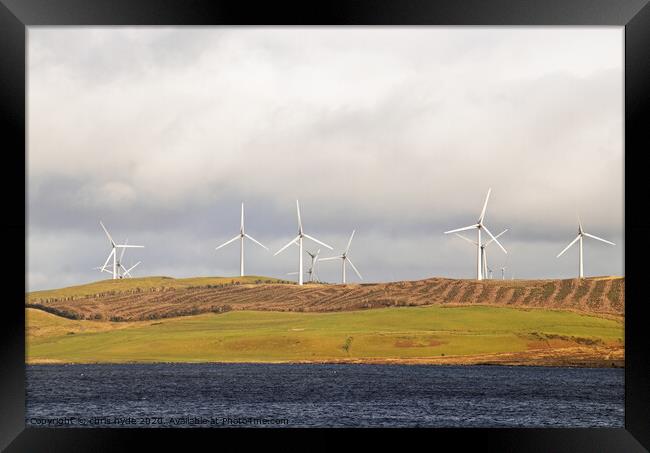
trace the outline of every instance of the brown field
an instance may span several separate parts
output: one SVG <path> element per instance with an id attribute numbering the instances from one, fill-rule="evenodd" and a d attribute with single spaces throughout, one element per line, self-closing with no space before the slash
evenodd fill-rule
<path id="1" fill-rule="evenodd" d="M 276 282 L 259 276 L 258 280 L 221 279 L 218 284 L 207 284 L 199 279 L 191 284 L 179 284 L 179 280 L 168 278 L 148 278 L 103 282 L 82 286 L 83 290 L 66 289 L 31 293 L 26 296 L 26 306 L 40 309 L 69 318 L 120 321 L 139 321 L 215 312 L 220 313 L 235 310 L 319 312 L 345 311 L 400 306 L 443 305 L 448 306 L 488 305 L 515 308 L 537 308 L 567 310 L 620 319 L 624 316 L 624 300 L 625 294 L 624 277 L 596 277 L 583 279 L 551 280 L 493 280 L 481 281 L 440 278 L 386 283 L 336 285 L 332 284 L 308 284 L 301 287 L 290 283 Z M 100 290 L 93 290 L 95 284 Z"/>

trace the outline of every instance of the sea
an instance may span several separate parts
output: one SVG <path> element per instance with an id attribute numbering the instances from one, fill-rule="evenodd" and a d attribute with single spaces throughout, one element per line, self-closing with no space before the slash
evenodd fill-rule
<path id="1" fill-rule="evenodd" d="M 250 427 L 269 428 L 304 427 L 624 427 L 624 370 L 599 368 L 341 364 L 214 364 L 157 363 L 150 364 L 27 365 L 26 370 L 26 425 L 34 427 L 129 427 L 133 428 L 198 427 Z"/>

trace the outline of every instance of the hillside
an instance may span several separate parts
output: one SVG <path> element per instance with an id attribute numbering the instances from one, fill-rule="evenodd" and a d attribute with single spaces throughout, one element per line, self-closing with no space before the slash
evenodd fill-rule
<path id="1" fill-rule="evenodd" d="M 624 277 L 596 277 L 583 279 L 551 280 L 489 280 L 481 281 L 439 278 L 432 278 L 424 280 L 366 284 L 309 284 L 302 286 L 268 277 L 172 279 L 167 277 L 100 281 L 92 284 L 54 290 L 33 292 L 26 296 L 27 307 L 37 308 L 72 319 L 86 319 L 120 321 L 148 320 L 212 312 L 221 313 L 234 310 L 320 312 L 343 311 L 402 306 L 445 305 L 488 305 L 517 308 L 538 308 L 566 310 L 619 318 L 624 314 Z"/>
<path id="2" fill-rule="evenodd" d="M 115 322 L 67 319 L 38 310 L 27 309 L 26 358 L 28 363 L 82 363 L 171 362 L 310 362 L 391 363 L 416 364 L 488 364 L 607 367 L 624 365 L 623 321 L 563 311 L 535 310 L 481 306 L 454 307 L 444 306 L 396 307 L 357 311 L 313 313 L 255 311 L 236 311 L 217 315 L 212 313 L 153 321 Z"/>

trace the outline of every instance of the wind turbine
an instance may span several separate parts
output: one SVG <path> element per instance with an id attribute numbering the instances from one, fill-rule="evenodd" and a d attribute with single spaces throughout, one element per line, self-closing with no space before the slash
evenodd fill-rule
<path id="1" fill-rule="evenodd" d="M 123 259 L 126 248 L 122 248 L 119 258 L 117 262 L 118 272 L 118 278 L 131 277 L 130 271 L 132 270 L 141 263 L 141 260 L 128 269 L 125 268 L 123 264 Z M 99 266 L 92 269 L 94 270 L 98 270 L 101 272 L 106 272 L 112 274 L 110 270 L 102 266 Z M 125 246 L 128 242 L 128 238 L 125 242 Z"/>
<path id="2" fill-rule="evenodd" d="M 579 278 L 584 278 L 583 267 L 583 237 L 586 236 L 611 245 L 615 245 L 614 243 L 590 234 L 585 232 L 583 229 L 580 219 L 578 219 L 578 234 L 576 238 L 566 247 L 558 254 L 556 258 L 558 258 L 563 254 L 575 243 L 579 240 Z"/>
<path id="3" fill-rule="evenodd" d="M 501 267 L 502 280 L 505 280 L 505 273 L 506 267 Z"/>
<path id="4" fill-rule="evenodd" d="M 115 243 L 102 222 L 99 222 L 110 242 L 112 249 L 104 264 L 101 268 L 102 271 L 105 271 L 108 264 L 112 257 L 112 271 L 113 279 L 116 279 L 120 277 L 119 273 L 117 255 L 117 250 L 122 249 L 121 257 L 124 253 L 124 249 L 129 248 L 144 248 L 144 246 L 139 245 L 117 244 Z M 128 270 L 124 269 L 126 272 L 126 274 L 141 262 L 137 262 L 132 268 Z"/>
<path id="5" fill-rule="evenodd" d="M 483 277 L 492 278 L 490 269 L 488 274 L 487 254 L 485 248 L 495 239 L 491 239 L 486 242 L 480 245 L 481 251 L 481 261 Z M 476 242 L 456 232 L 455 235 L 464 240 L 474 245 L 478 245 Z M 500 233 L 495 236 L 497 239 L 509 230 L 507 228 Z"/>
<path id="6" fill-rule="evenodd" d="M 321 249 L 319 249 L 314 253 L 307 250 L 306 253 L 310 256 L 311 260 L 311 264 L 307 271 L 309 278 L 309 282 L 313 282 L 315 277 L 318 281 L 318 277 L 316 271 L 315 266 L 318 260 Z M 291 272 L 286 275 L 296 275 L 300 272 Z M 294 242 L 295 245 L 298 245 L 297 242 Z"/>
<path id="7" fill-rule="evenodd" d="M 308 235 L 303 232 L 303 228 L 301 220 L 299 204 L 298 200 L 296 200 L 297 216 L 299 229 L 298 231 L 298 235 L 273 255 L 276 256 L 297 241 L 299 248 L 299 279 L 298 284 L 303 286 L 303 238 L 309 239 L 319 244 L 332 250 L 332 247 L 318 240 L 313 237 Z"/>
<path id="8" fill-rule="evenodd" d="M 309 269 L 308 270 L 309 277 L 310 281 L 314 281 L 314 277 L 318 282 L 318 277 L 316 271 L 316 267 L 315 267 L 318 260 L 321 249 L 318 249 L 314 255 L 311 251 L 307 251 L 307 253 L 311 258 L 311 264 Z"/>
<path id="9" fill-rule="evenodd" d="M 482 263 L 482 256 L 480 244 L 481 244 L 481 230 L 485 230 L 485 231 L 503 251 L 503 252 L 507 254 L 506 250 L 484 224 L 483 222 L 486 211 L 487 205 L 491 191 L 491 188 L 489 188 L 480 216 L 476 224 L 444 232 L 444 234 L 456 233 L 462 231 L 476 229 L 477 231 L 477 240 L 475 244 L 477 245 L 477 280 L 483 280 Z"/>
<path id="10" fill-rule="evenodd" d="M 345 284 L 346 282 L 346 262 L 349 263 L 352 268 L 361 280 L 363 279 L 361 275 L 347 255 L 349 251 L 352 240 L 356 230 L 353 230 L 348 242 L 347 246 L 345 250 L 341 255 L 333 257 L 323 258 L 319 261 L 326 261 L 340 259 L 342 260 L 342 283 Z"/>
<path id="11" fill-rule="evenodd" d="M 241 216 L 240 231 L 238 235 L 226 242 L 215 248 L 217 250 L 239 239 L 240 239 L 240 276 L 244 277 L 244 239 L 247 238 L 262 247 L 268 251 L 268 248 L 246 233 L 245 234 L 244 221 L 244 204 L 242 201 L 241 208 Z"/>

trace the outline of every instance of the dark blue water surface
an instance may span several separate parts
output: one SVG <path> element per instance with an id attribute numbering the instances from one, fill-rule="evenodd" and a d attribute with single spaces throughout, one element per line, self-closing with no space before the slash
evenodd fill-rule
<path id="1" fill-rule="evenodd" d="M 99 364 L 95 365 L 27 365 L 26 423 L 31 426 L 124 426 L 129 427 L 182 426 L 241 426 L 306 427 L 310 426 L 423 427 L 624 427 L 624 371 L 620 369 L 553 368 L 541 367 L 463 366 L 236 364 Z"/>

